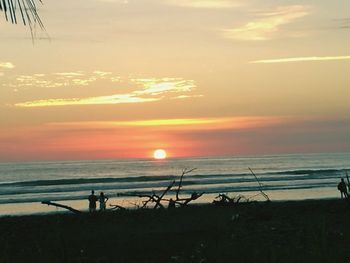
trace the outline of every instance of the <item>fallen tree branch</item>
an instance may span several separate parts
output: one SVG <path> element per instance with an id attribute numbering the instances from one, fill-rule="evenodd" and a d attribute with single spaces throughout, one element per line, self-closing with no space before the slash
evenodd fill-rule
<path id="1" fill-rule="evenodd" d="M 157 198 L 156 205 L 154 207 L 155 210 L 158 206 L 163 206 L 160 203 L 167 192 L 174 186 L 175 182 L 175 179 L 164 191 L 161 196 Z"/>
<path id="2" fill-rule="evenodd" d="M 43 201 L 40 203 L 44 204 L 58 207 L 66 209 L 76 214 L 81 214 L 82 212 L 73 208 L 69 206 L 64 205 L 57 203 L 56 203 L 49 201 Z"/>
<path id="3" fill-rule="evenodd" d="M 259 180 L 255 173 L 253 172 L 251 168 L 248 167 L 248 168 L 252 174 L 255 178 L 259 186 L 259 190 L 262 196 L 264 196 L 267 201 L 272 201 L 268 198 L 270 197 L 262 190 L 263 185 L 262 184 Z"/>
<path id="4" fill-rule="evenodd" d="M 176 200 L 179 200 L 179 193 L 181 189 L 184 175 L 185 175 L 192 172 L 193 171 L 197 169 L 197 168 L 190 169 L 184 168 L 186 169 L 183 169 L 180 179 L 180 180 L 176 193 Z"/>
<path id="5" fill-rule="evenodd" d="M 175 200 L 175 203 L 180 204 L 180 206 L 185 206 L 189 204 L 191 202 L 198 199 L 200 197 L 205 193 L 201 193 L 199 194 L 195 192 L 191 194 L 191 197 L 185 198 L 180 198 Z"/>
<path id="6" fill-rule="evenodd" d="M 177 204 L 180 206 L 185 206 L 191 202 L 201 197 L 204 193 L 195 193 L 197 192 L 192 193 L 190 197 L 186 198 L 182 198 L 180 197 L 180 193 L 182 186 L 184 175 L 185 175 L 195 170 L 196 170 L 196 168 L 190 169 L 185 168 L 184 170 L 183 168 L 180 178 L 175 194 L 175 199 L 170 198 L 164 198 L 169 191 L 173 188 L 176 183 L 176 181 L 175 180 L 171 182 L 163 192 L 159 195 L 154 192 L 151 194 L 130 194 L 132 193 L 124 194 L 118 194 L 118 196 L 132 196 L 142 198 L 147 198 L 146 200 L 142 201 L 142 207 L 140 208 L 146 208 L 149 203 L 155 203 L 153 209 L 161 208 L 165 208 L 161 201 L 174 202 L 172 203 Z"/>
<path id="7" fill-rule="evenodd" d="M 117 209 L 121 210 L 125 210 L 127 209 L 119 205 L 110 204 L 109 206 L 113 208 L 110 208 L 110 210 L 116 210 Z"/>
<path id="8" fill-rule="evenodd" d="M 242 195 L 240 195 L 233 197 L 233 198 L 225 194 L 220 194 L 214 199 L 213 204 L 218 205 L 236 205 L 243 199 L 247 201 L 249 201 L 249 199 Z"/>

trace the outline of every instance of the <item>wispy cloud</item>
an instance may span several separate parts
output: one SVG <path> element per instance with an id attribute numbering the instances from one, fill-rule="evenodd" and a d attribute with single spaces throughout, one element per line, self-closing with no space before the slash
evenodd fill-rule
<path id="1" fill-rule="evenodd" d="M 218 123 L 223 123 L 227 122 L 232 119 L 226 118 L 187 118 L 185 119 L 153 119 L 143 120 L 121 121 L 97 121 L 74 122 L 70 122 L 48 123 L 49 126 L 74 127 L 82 127 L 87 128 L 91 127 L 100 128 L 123 127 L 130 127 L 137 126 L 141 127 L 164 126 L 178 126 L 201 125 L 206 125 Z"/>
<path id="2" fill-rule="evenodd" d="M 275 35 L 281 31 L 281 27 L 290 23 L 309 14 L 309 8 L 305 6 L 301 5 L 294 5 L 288 6 L 279 7 L 274 10 L 270 12 L 260 13 L 255 16 L 257 16 L 255 20 L 247 23 L 240 27 L 229 29 L 224 30 L 224 37 L 231 39 L 237 40 L 250 41 L 261 41 L 268 40 L 272 39 Z"/>
<path id="3" fill-rule="evenodd" d="M 326 56 L 322 57 L 318 56 L 315 56 L 311 57 L 295 57 L 289 58 L 271 59 L 261 60 L 251 61 L 250 63 L 260 64 L 279 63 L 298 62 L 317 61 L 326 61 L 345 60 L 350 60 L 350 56 Z"/>
<path id="4" fill-rule="evenodd" d="M 135 91 L 136 94 L 145 94 L 158 95 L 165 92 L 188 92 L 192 90 L 195 86 L 195 84 L 193 80 L 187 80 L 172 78 L 164 78 L 160 79 L 152 78 L 150 79 L 132 79 L 132 81 L 143 86 L 144 88 L 145 89 L 139 91 Z"/>
<path id="5" fill-rule="evenodd" d="M 193 118 L 171 119 L 152 119 L 142 120 L 120 121 L 95 121 L 73 122 L 66 122 L 48 123 L 47 126 L 53 126 L 75 128 L 81 129 L 82 128 L 87 129 L 91 128 L 98 129 L 105 129 L 117 127 L 159 127 L 157 128 L 163 127 L 166 129 L 170 127 L 173 129 L 177 127 L 186 126 L 190 126 L 195 129 L 201 130 L 205 129 L 209 129 L 213 130 L 218 129 L 238 129 L 269 126 L 292 120 L 290 117 L 276 117 L 268 116 L 264 117 L 254 116 L 246 116 L 242 117 L 215 117 Z"/>
<path id="6" fill-rule="evenodd" d="M 108 72 L 96 70 L 97 71 L 92 72 L 95 74 L 101 77 L 104 77 L 112 74 L 112 72 Z"/>
<path id="7" fill-rule="evenodd" d="M 171 98 L 174 99 L 178 99 L 193 98 L 200 98 L 205 96 L 202 94 L 198 94 L 200 95 L 181 95 Z"/>
<path id="8" fill-rule="evenodd" d="M 38 100 L 15 104 L 15 106 L 20 107 L 40 107 L 61 106 L 84 105 L 106 105 L 110 104 L 133 103 L 138 103 L 156 101 L 160 98 L 143 98 L 135 96 L 131 94 L 114 94 L 116 95 L 104 96 L 94 97 L 82 98 L 60 99 L 56 99 Z"/>
<path id="9" fill-rule="evenodd" d="M 15 68 L 14 64 L 10 62 L 0 62 L 0 68 L 7 69 L 11 69 Z"/>
<path id="10" fill-rule="evenodd" d="M 78 72 L 64 72 L 54 73 L 54 75 L 61 76 L 65 77 L 70 78 L 81 76 L 84 76 L 84 73 L 80 71 Z"/>
<path id="11" fill-rule="evenodd" d="M 231 8 L 240 6 L 244 4 L 244 1 L 240 0 L 167 0 L 167 3 L 173 5 L 182 7 L 195 8 L 210 8 L 214 9 Z"/>
<path id="12" fill-rule="evenodd" d="M 119 82 L 120 78 L 119 76 L 112 75 L 111 72 L 100 71 L 96 70 L 91 73 L 87 72 L 80 71 L 64 72 L 59 72 L 48 74 L 42 74 L 22 75 L 16 76 L 12 79 L 8 79 L 7 83 L 0 84 L 0 85 L 14 88 L 19 90 L 23 89 L 36 88 L 51 88 L 68 87 L 87 86 L 90 84 L 99 80 L 106 80 L 112 82 Z"/>
<path id="13" fill-rule="evenodd" d="M 140 89 L 127 93 L 114 94 L 105 96 L 101 96 L 78 98 L 70 98 L 66 99 L 62 98 L 56 99 L 49 99 L 29 101 L 15 104 L 18 107 L 39 107 L 62 106 L 85 105 L 106 105 L 111 104 L 134 103 L 155 102 L 164 99 L 166 95 L 171 95 L 171 93 L 183 93 L 192 91 L 196 86 L 193 80 L 186 80 L 179 78 L 159 78 L 161 79 L 152 78 L 150 79 L 132 79 L 141 89 Z"/>
<path id="14" fill-rule="evenodd" d="M 350 29 L 350 18 L 345 18 L 341 19 L 337 19 L 333 20 L 339 25 L 335 26 L 340 29 Z"/>

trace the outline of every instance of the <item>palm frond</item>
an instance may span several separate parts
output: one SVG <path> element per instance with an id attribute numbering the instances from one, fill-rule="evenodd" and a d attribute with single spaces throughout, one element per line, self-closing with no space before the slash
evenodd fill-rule
<path id="1" fill-rule="evenodd" d="M 42 0 L 0 0 L 0 11 L 4 14 L 6 21 L 10 22 L 13 24 L 18 24 L 17 15 L 25 26 L 28 25 L 33 32 L 34 26 L 39 25 L 42 30 L 44 30 L 44 26 L 38 14 L 37 9 L 36 2 L 40 2 L 42 5 Z"/>

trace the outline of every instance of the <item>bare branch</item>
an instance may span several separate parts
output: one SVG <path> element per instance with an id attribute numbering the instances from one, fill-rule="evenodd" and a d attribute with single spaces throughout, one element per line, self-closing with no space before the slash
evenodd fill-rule
<path id="1" fill-rule="evenodd" d="M 184 175 L 185 175 L 192 172 L 193 171 L 197 169 L 197 168 L 190 169 L 186 168 L 184 169 L 183 169 L 180 179 L 180 180 L 177 191 L 176 192 L 176 200 L 180 199 L 179 198 L 179 193 L 182 186 L 183 179 Z"/>
<path id="2" fill-rule="evenodd" d="M 176 197 L 174 201 L 172 198 L 165 198 L 166 194 L 172 189 L 176 182 L 175 180 L 171 182 L 163 192 L 159 195 L 154 192 L 151 194 L 118 194 L 118 196 L 135 196 L 141 198 L 147 198 L 146 200 L 142 201 L 142 207 L 140 208 L 146 208 L 148 204 L 153 203 L 155 203 L 153 209 L 162 208 L 164 208 L 162 201 L 173 202 L 178 205 L 181 206 L 185 206 L 191 202 L 201 197 L 204 193 L 199 193 L 194 192 L 190 197 L 186 198 L 182 198 L 180 197 L 180 193 L 182 186 L 184 175 L 185 175 L 195 170 L 196 170 L 196 168 L 192 169 L 188 169 L 186 168 L 182 170 L 182 174 L 181 174 L 179 183 L 175 193 Z"/>
<path id="3" fill-rule="evenodd" d="M 255 178 L 259 186 L 259 190 L 262 195 L 263 196 L 264 196 L 267 201 L 270 201 L 269 196 L 264 192 L 263 192 L 262 188 L 263 186 L 256 175 L 252 170 L 252 169 L 248 167 L 248 168 L 252 174 Z"/>
<path id="4" fill-rule="evenodd" d="M 44 204 L 58 207 L 66 209 L 76 214 L 81 214 L 82 212 L 71 207 L 57 203 L 56 203 L 49 201 L 43 201 L 40 203 Z"/>
<path id="5" fill-rule="evenodd" d="M 160 204 L 160 203 L 167 192 L 172 188 L 175 183 L 175 179 L 164 191 L 160 197 L 159 196 L 157 202 L 156 200 L 156 205 L 154 206 L 154 210 L 155 209 L 162 204 Z"/>
<path id="6" fill-rule="evenodd" d="M 109 210 L 114 210 L 118 209 L 122 210 L 126 210 L 127 209 L 119 205 L 110 204 L 110 207 L 113 207 Z"/>

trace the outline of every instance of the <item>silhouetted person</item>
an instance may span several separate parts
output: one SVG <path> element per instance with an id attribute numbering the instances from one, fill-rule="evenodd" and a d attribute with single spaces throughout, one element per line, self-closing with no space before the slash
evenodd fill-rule
<path id="1" fill-rule="evenodd" d="M 100 211 L 105 211 L 106 209 L 106 203 L 108 199 L 109 198 L 105 196 L 103 192 L 101 192 L 99 198 L 100 207 Z"/>
<path id="2" fill-rule="evenodd" d="M 174 209 L 176 206 L 175 202 L 172 198 L 169 200 L 168 209 Z"/>
<path id="3" fill-rule="evenodd" d="M 341 180 L 338 185 L 337 187 L 341 194 L 341 198 L 345 198 L 343 197 L 347 198 L 348 196 L 347 188 L 346 183 L 345 183 L 343 178 L 341 178 Z"/>
<path id="4" fill-rule="evenodd" d="M 95 212 L 96 210 L 96 203 L 98 200 L 96 196 L 94 194 L 94 189 L 93 191 L 92 189 L 91 194 L 88 198 L 89 202 L 89 212 Z"/>

